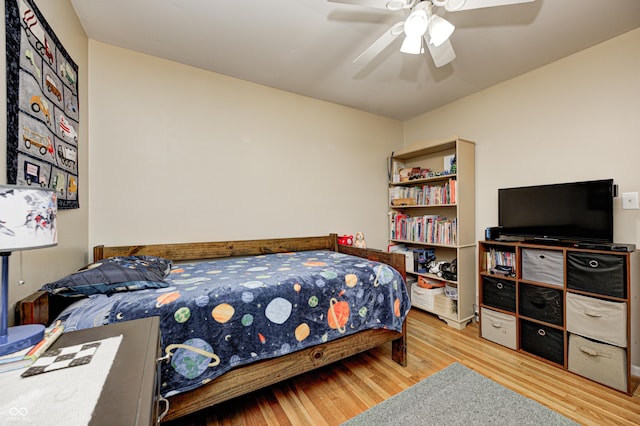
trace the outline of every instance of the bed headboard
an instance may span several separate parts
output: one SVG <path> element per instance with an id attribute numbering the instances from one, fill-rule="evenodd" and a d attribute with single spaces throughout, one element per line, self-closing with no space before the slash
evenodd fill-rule
<path id="1" fill-rule="evenodd" d="M 159 256 L 176 261 L 208 259 L 236 256 L 244 256 L 275 253 L 327 249 L 336 251 L 338 247 L 337 240 L 337 234 L 330 234 L 326 236 L 270 239 L 242 241 L 206 242 L 145 245 L 123 246 L 116 246 L 110 247 L 102 245 L 93 248 L 93 262 L 109 257 L 116 256 L 149 255 Z"/>

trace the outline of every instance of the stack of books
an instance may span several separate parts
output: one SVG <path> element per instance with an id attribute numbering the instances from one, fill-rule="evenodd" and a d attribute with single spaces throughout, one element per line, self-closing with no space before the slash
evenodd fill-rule
<path id="1" fill-rule="evenodd" d="M 64 326 L 59 323 L 59 322 L 45 329 L 45 330 L 43 339 L 35 345 L 16 352 L 0 356 L 0 373 L 17 369 L 26 368 L 35 362 L 58 338 L 64 332 Z"/>
<path id="2" fill-rule="evenodd" d="M 448 245 L 453 245 L 457 244 L 457 218 L 449 219 L 438 215 L 410 216 L 406 214 L 397 212 L 391 212 L 390 217 L 390 234 L 392 240 Z"/>

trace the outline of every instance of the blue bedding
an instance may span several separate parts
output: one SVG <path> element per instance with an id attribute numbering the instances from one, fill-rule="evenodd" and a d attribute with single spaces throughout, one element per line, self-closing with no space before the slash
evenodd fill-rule
<path id="1" fill-rule="evenodd" d="M 210 381 L 236 366 L 283 355 L 367 329 L 383 328 L 400 331 L 410 307 L 406 286 L 400 274 L 388 265 L 332 251 L 318 251 L 272 254 L 241 258 L 229 258 L 174 265 L 167 279 L 170 287 L 91 296 L 74 305 L 60 315 L 67 331 L 152 316 L 161 316 L 162 352 L 171 354 L 170 362 L 162 365 L 162 393 L 165 397 L 190 390 Z"/>

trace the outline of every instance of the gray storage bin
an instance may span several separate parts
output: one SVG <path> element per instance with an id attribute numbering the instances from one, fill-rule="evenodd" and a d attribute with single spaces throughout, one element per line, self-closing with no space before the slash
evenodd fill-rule
<path id="1" fill-rule="evenodd" d="M 627 357 L 626 350 L 619 347 L 593 341 L 571 333 L 569 337 L 568 362 L 568 369 L 577 374 L 627 393 Z"/>
<path id="2" fill-rule="evenodd" d="M 484 308 L 481 308 L 481 336 L 486 339 L 494 342 L 514 350 L 518 349 L 517 348 L 516 319 L 514 316 Z"/>
<path id="3" fill-rule="evenodd" d="M 522 249 L 522 279 L 559 286 L 564 286 L 564 260 L 562 251 L 539 249 L 528 249 Z"/>
<path id="4" fill-rule="evenodd" d="M 566 313 L 567 331 L 621 347 L 626 347 L 627 343 L 627 302 L 615 302 L 581 295 L 567 292 L 566 297 Z"/>

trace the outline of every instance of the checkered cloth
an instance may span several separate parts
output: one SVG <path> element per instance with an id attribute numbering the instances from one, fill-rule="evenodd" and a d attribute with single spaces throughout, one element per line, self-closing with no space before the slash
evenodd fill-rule
<path id="1" fill-rule="evenodd" d="M 101 342 L 97 341 L 47 351 L 42 355 L 25 371 L 20 375 L 23 377 L 28 377 L 52 371 L 86 364 L 90 363 Z"/>

